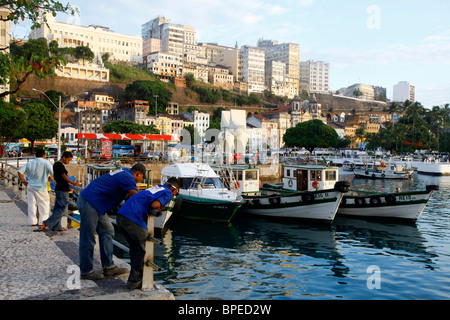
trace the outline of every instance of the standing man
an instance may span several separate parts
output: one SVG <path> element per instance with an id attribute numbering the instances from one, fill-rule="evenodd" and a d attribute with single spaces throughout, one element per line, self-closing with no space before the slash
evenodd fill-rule
<path id="1" fill-rule="evenodd" d="M 129 244 L 130 252 L 130 261 L 131 269 L 127 284 L 127 289 L 137 289 L 142 287 L 142 283 L 144 259 L 146 253 L 145 249 L 145 245 L 148 234 L 147 221 L 148 214 L 154 210 L 159 211 L 169 204 L 173 197 L 177 195 L 180 185 L 179 179 L 171 178 L 163 185 L 159 185 L 152 187 L 140 192 L 125 203 L 119 210 L 117 214 L 117 225 Z"/>
<path id="2" fill-rule="evenodd" d="M 47 219 L 49 215 L 50 200 L 48 190 L 47 188 L 49 176 L 53 176 L 53 170 L 49 161 L 45 159 L 45 150 L 40 149 L 35 152 L 36 158 L 26 164 L 26 165 L 19 169 L 19 177 L 21 181 L 27 188 L 28 218 L 30 225 L 35 226 L 41 225 L 43 221 Z M 37 207 L 39 210 L 39 219 L 37 219 Z"/>
<path id="3" fill-rule="evenodd" d="M 61 160 L 54 163 L 53 167 L 54 177 L 56 181 L 55 194 L 55 203 L 53 209 L 52 214 L 49 219 L 45 220 L 42 225 L 41 230 L 43 231 L 47 229 L 54 231 L 66 231 L 66 229 L 61 227 L 61 219 L 67 209 L 69 203 L 69 199 L 70 185 L 80 186 L 79 182 L 73 182 L 68 176 L 68 172 L 65 167 L 73 158 L 72 152 L 65 151 L 62 155 Z"/>
<path id="4" fill-rule="evenodd" d="M 94 180 L 80 193 L 77 202 L 81 220 L 80 229 L 79 251 L 81 279 L 99 280 L 106 276 L 111 276 L 123 274 L 129 270 L 115 266 L 113 259 L 113 245 L 112 241 L 114 234 L 114 228 L 106 212 L 116 207 L 124 200 L 133 196 L 137 193 L 137 188 L 136 184 L 142 181 L 146 174 L 146 169 L 143 164 L 137 163 L 130 169 L 120 169 L 103 175 Z M 97 233 L 99 238 L 100 252 L 101 261 L 103 269 L 103 275 L 95 272 L 93 268 L 93 257 L 95 242 L 95 233 Z"/>

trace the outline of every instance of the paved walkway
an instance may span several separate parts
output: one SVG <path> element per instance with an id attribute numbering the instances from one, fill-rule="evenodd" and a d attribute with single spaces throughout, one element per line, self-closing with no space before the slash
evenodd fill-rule
<path id="1" fill-rule="evenodd" d="M 174 299 L 173 295 L 161 286 L 157 285 L 155 290 L 150 291 L 132 290 L 126 289 L 126 282 L 128 275 L 105 279 L 98 281 L 80 280 L 73 274 L 78 265 L 78 245 L 79 233 L 77 229 L 70 229 L 65 232 L 32 232 L 38 227 L 29 226 L 26 214 L 28 204 L 12 191 L 5 188 L 5 184 L 0 180 L 0 300 L 62 300 L 69 299 L 76 300 L 93 299 L 104 300 L 124 299 L 170 300 Z M 101 272 L 101 264 L 98 250 L 96 250 L 94 264 L 96 271 Z M 115 257 L 116 265 L 129 268 L 129 264 Z"/>

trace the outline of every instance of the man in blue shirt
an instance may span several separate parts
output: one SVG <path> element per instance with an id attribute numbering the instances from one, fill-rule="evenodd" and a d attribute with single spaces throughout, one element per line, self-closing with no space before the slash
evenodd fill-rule
<path id="1" fill-rule="evenodd" d="M 144 258 L 146 253 L 145 249 L 145 245 L 148 233 L 147 223 L 147 219 L 149 212 L 155 210 L 159 211 L 169 204 L 173 197 L 177 195 L 180 185 L 179 179 L 173 178 L 169 178 L 165 184 L 149 188 L 140 192 L 129 200 L 121 207 L 117 213 L 117 224 L 120 230 L 129 244 L 130 254 L 130 261 L 131 269 L 127 284 L 128 289 L 134 289 L 141 288 L 143 274 Z"/>
<path id="2" fill-rule="evenodd" d="M 120 169 L 103 175 L 92 181 L 80 194 L 77 201 L 77 205 L 80 213 L 80 240 L 79 251 L 81 279 L 99 280 L 106 276 L 112 276 L 127 273 L 127 269 L 116 267 L 113 261 L 113 245 L 112 240 L 114 236 L 114 228 L 106 212 L 115 208 L 124 200 L 137 194 L 137 188 L 136 184 L 142 181 L 146 174 L 146 169 L 143 164 L 137 163 L 131 169 Z M 95 242 L 95 232 L 99 236 L 100 256 L 103 269 L 103 275 L 95 272 L 93 268 L 93 257 Z"/>
<path id="3" fill-rule="evenodd" d="M 30 225 L 34 226 L 41 225 L 43 221 L 49 217 L 49 212 L 50 200 L 48 190 L 47 188 L 49 176 L 53 176 L 53 169 L 49 161 L 45 159 L 45 151 L 41 149 L 38 149 L 35 154 L 37 158 L 29 162 L 26 165 L 19 169 L 19 177 L 21 181 L 27 188 L 28 218 Z M 37 207 L 39 210 L 39 221 L 37 218 Z"/>

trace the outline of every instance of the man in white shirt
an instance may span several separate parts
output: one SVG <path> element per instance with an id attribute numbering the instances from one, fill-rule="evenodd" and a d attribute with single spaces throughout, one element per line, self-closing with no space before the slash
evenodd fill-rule
<path id="1" fill-rule="evenodd" d="M 45 160 L 45 150 L 36 150 L 36 159 L 29 162 L 26 165 L 19 169 L 19 176 L 22 183 L 27 186 L 28 220 L 31 226 L 41 225 L 44 220 L 48 219 L 49 213 L 50 200 L 48 190 L 47 188 L 49 176 L 53 176 L 53 170 L 52 166 L 48 160 Z M 37 218 L 36 208 L 39 208 L 39 221 Z"/>

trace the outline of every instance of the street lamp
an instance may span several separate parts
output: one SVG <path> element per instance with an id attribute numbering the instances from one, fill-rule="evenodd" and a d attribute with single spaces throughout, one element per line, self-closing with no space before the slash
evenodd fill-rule
<path id="1" fill-rule="evenodd" d="M 58 161 L 61 157 L 61 95 L 59 95 L 59 107 L 57 107 L 54 103 L 43 91 L 33 88 L 31 89 L 34 91 L 39 92 L 43 94 L 58 110 L 58 148 L 57 159 Z M 87 92 L 82 92 L 80 93 L 79 93 L 75 96 L 82 94 L 87 94 Z M 65 107 L 67 104 L 63 106 Z"/>
<path id="2" fill-rule="evenodd" d="M 58 144 L 57 159 L 58 161 L 61 157 L 61 95 L 59 95 L 59 107 L 57 107 L 51 99 L 43 92 L 34 88 L 31 89 L 34 91 L 36 91 L 42 93 L 58 110 Z"/>

